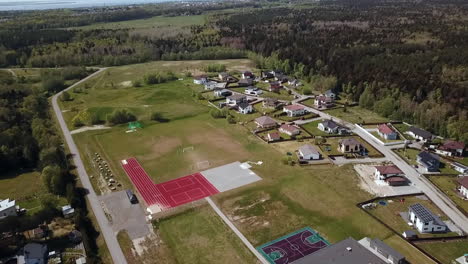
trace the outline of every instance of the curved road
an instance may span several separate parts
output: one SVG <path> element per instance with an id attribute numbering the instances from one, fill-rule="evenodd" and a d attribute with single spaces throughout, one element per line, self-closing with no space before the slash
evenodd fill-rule
<path id="1" fill-rule="evenodd" d="M 105 215 L 95 192 L 88 177 L 78 150 L 63 117 L 61 110 L 58 105 L 57 101 L 59 96 L 64 92 L 62 91 L 52 97 L 52 101 L 53 109 L 64 135 L 65 140 L 73 157 L 73 161 L 83 186 L 88 191 L 87 198 L 97 220 L 101 233 L 105 240 L 111 256 L 115 264 L 126 264 L 127 262 L 114 233 Z M 106 70 L 108 68 L 101 68 L 96 72 L 83 79 L 64 90 L 65 91 L 69 90 Z"/>

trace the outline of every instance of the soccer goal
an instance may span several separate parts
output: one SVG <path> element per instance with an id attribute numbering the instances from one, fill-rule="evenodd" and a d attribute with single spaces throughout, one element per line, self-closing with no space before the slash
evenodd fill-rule
<path id="1" fill-rule="evenodd" d="M 208 168 L 210 166 L 210 162 L 208 160 L 204 160 L 206 161 L 197 162 L 197 165 L 198 169 Z"/>
<path id="2" fill-rule="evenodd" d="M 182 149 L 182 151 L 183 153 L 191 151 L 195 150 L 194 149 L 194 147 L 192 146 L 188 146 L 190 147 L 186 147 Z"/>

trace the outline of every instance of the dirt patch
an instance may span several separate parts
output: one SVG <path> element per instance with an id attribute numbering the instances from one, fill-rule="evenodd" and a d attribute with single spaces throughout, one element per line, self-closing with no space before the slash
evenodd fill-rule
<path id="1" fill-rule="evenodd" d="M 153 137 L 150 144 L 152 145 L 151 148 L 151 154 L 140 157 L 140 159 L 145 160 L 149 160 L 157 158 L 162 156 L 172 151 L 176 148 L 182 145 L 182 141 L 180 138 L 170 137 Z"/>
<path id="2" fill-rule="evenodd" d="M 224 130 L 220 129 L 210 129 L 200 133 L 195 133 L 188 137 L 188 141 L 193 145 L 204 143 L 216 148 L 223 148 L 226 152 L 234 154 L 237 156 L 246 156 L 249 154 L 240 143 L 233 140 L 231 136 L 227 134 Z"/>
<path id="3" fill-rule="evenodd" d="M 120 86 L 125 87 L 131 87 L 132 86 L 132 82 L 130 81 L 124 81 L 120 83 Z"/>
<path id="4" fill-rule="evenodd" d="M 76 228 L 75 227 L 72 221 L 73 220 L 61 218 L 56 218 L 48 226 L 53 235 L 51 236 L 56 237 L 61 237 L 67 235 L 72 231 Z"/>

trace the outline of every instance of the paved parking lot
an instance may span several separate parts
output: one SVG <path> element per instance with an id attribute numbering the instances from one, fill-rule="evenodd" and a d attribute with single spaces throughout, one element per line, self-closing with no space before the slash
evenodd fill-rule
<path id="1" fill-rule="evenodd" d="M 125 229 L 128 233 L 131 239 L 135 239 L 147 236 L 150 232 L 144 211 L 140 204 L 131 204 L 124 190 L 118 192 L 113 192 L 99 197 L 99 201 L 100 200 L 105 212 L 109 214 L 112 220 L 112 227 L 113 231 L 117 233 L 119 231 Z"/>

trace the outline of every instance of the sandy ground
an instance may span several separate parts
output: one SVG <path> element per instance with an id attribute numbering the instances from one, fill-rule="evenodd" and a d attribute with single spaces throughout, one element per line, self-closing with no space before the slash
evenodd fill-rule
<path id="1" fill-rule="evenodd" d="M 89 126 L 81 127 L 81 128 L 70 131 L 70 134 L 75 134 L 87 131 L 94 130 L 109 129 L 112 127 L 108 127 L 103 125 L 95 125 L 93 126 Z"/>
<path id="2" fill-rule="evenodd" d="M 374 172 L 375 170 L 374 165 L 357 164 L 353 166 L 355 170 L 359 176 L 360 180 L 360 185 L 359 183 L 360 188 L 374 195 L 383 197 L 386 196 L 399 195 L 415 193 L 419 193 L 421 191 L 410 183 L 408 186 L 400 186 L 394 187 L 385 185 L 381 185 L 377 183 L 374 179 Z"/>

